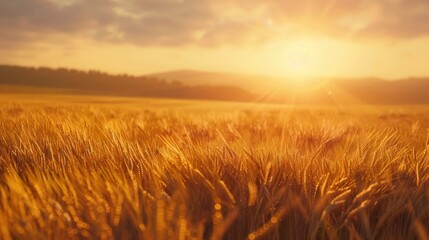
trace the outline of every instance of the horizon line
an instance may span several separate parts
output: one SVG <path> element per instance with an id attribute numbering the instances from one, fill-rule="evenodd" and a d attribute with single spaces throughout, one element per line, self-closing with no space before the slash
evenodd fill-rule
<path id="1" fill-rule="evenodd" d="M 139 78 L 140 77 L 156 77 L 156 75 L 160 75 L 164 74 L 184 72 L 192 72 L 203 75 L 206 74 L 218 74 L 234 76 L 251 77 L 262 77 L 280 80 L 287 80 L 291 79 L 295 80 L 300 79 L 315 80 L 319 79 L 344 80 L 355 80 L 370 79 L 388 81 L 396 81 L 416 79 L 429 79 L 429 75 L 427 76 L 416 76 L 410 75 L 406 77 L 388 78 L 377 76 L 361 76 L 357 77 L 335 76 L 296 76 L 276 75 L 272 75 L 260 73 L 244 73 L 223 71 L 203 70 L 183 68 L 180 68 L 163 71 L 152 72 L 140 74 L 136 74 L 123 72 L 114 72 L 106 70 L 91 68 L 84 69 L 82 68 L 59 66 L 33 65 L 12 64 L 8 63 L 0 63 L 0 67 L 14 67 L 27 68 L 42 69 L 59 70 L 63 69 L 72 70 L 83 72 L 97 72 L 108 75 L 113 76 L 121 76 L 125 75 L 131 77 Z"/>

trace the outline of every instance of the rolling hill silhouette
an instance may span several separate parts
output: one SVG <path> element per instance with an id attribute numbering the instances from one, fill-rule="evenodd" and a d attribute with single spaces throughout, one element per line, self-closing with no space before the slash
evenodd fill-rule
<path id="1" fill-rule="evenodd" d="M 254 98 L 254 96 L 241 88 L 233 86 L 225 86 L 221 85 L 213 86 L 203 86 L 205 85 L 191 86 L 185 85 L 177 81 L 169 82 L 152 77 L 138 77 L 126 75 L 111 75 L 97 71 L 82 71 L 60 68 L 62 69 L 39 68 L 8 66 L 4 65 L 0 67 L 0 85 L 6 86 L 3 91 L 10 91 L 10 86 L 23 87 L 28 92 L 30 87 L 35 92 L 48 89 L 54 89 L 58 91 L 76 94 L 91 94 L 117 96 L 148 97 L 169 98 L 194 99 L 204 99 L 234 101 L 248 101 Z"/>
<path id="2" fill-rule="evenodd" d="M 247 90 L 254 93 L 259 94 L 264 91 L 268 91 L 283 83 L 285 79 L 284 78 L 253 75 L 235 74 L 226 73 L 208 72 L 197 71 L 189 70 L 180 70 L 176 71 L 172 71 L 147 75 L 147 77 L 154 77 L 158 79 L 162 79 L 168 81 L 177 81 L 187 85 L 194 86 L 200 85 L 202 84 L 210 86 L 225 85 L 236 86 Z"/>
<path id="3" fill-rule="evenodd" d="M 357 79 L 314 79 L 304 84 L 292 80 L 272 77 L 191 71 L 176 71 L 136 77 L 128 75 L 112 75 L 97 71 L 81 71 L 63 68 L 57 69 L 0 65 L 0 92 L 18 92 L 22 91 L 31 92 L 49 92 L 54 93 L 58 92 L 72 94 L 91 94 L 115 96 L 149 97 L 191 99 L 199 99 L 293 104 L 419 104 L 429 104 L 429 78 L 413 78 L 391 81 L 373 78 Z"/>
<path id="4" fill-rule="evenodd" d="M 299 83 L 300 80 L 276 77 L 268 77 L 253 75 L 243 75 L 182 70 L 148 75 L 154 77 L 168 81 L 178 81 L 187 85 L 195 85 L 200 84 L 216 86 L 217 85 L 227 85 L 239 87 L 252 93 L 257 96 L 256 101 L 281 103 L 312 104 L 429 104 L 429 78 L 413 78 L 393 80 L 386 80 L 375 78 L 343 79 L 306 79 L 304 83 Z"/>

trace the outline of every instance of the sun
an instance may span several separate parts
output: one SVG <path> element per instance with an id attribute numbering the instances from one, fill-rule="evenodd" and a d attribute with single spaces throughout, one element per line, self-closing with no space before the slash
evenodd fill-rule
<path id="1" fill-rule="evenodd" d="M 318 55 L 317 43 L 310 40 L 300 40 L 290 44 L 287 48 L 284 55 L 284 61 L 286 66 L 286 70 L 290 76 L 302 78 L 314 77 L 319 72 L 319 68 L 316 61 L 320 58 L 320 52 Z"/>

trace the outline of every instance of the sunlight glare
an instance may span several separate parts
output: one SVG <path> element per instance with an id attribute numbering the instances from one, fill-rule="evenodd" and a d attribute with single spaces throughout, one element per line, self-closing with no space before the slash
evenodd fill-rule
<path id="1" fill-rule="evenodd" d="M 315 60 L 316 60 L 317 51 L 315 42 L 308 40 L 302 40 L 291 43 L 287 48 L 285 58 L 285 63 L 291 75 L 303 79 L 310 77 L 316 74 L 318 67 Z"/>

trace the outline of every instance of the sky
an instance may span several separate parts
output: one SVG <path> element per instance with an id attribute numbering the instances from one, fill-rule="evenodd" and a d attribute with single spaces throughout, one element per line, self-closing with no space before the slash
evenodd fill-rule
<path id="1" fill-rule="evenodd" d="M 125 73 L 138 75 L 182 69 L 295 77 L 345 77 L 354 78 L 371 76 L 392 79 L 410 77 L 429 76 L 429 0 L 423 0 L 221 0 L 0 0 L 0 63 L 14 65 L 60 67 L 83 69 L 93 69 L 114 73 Z"/>

